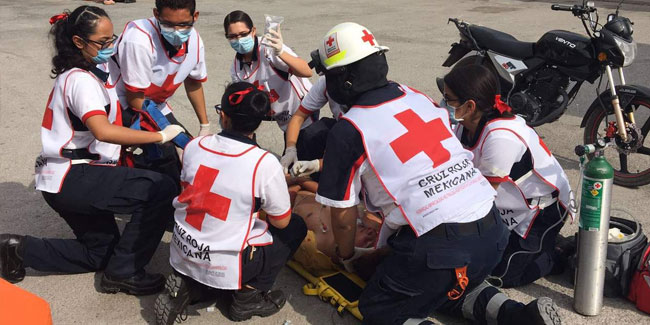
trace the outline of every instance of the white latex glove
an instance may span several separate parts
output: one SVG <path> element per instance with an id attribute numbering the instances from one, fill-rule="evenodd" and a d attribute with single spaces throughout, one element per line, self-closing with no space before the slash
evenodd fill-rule
<path id="1" fill-rule="evenodd" d="M 277 32 L 272 29 L 268 33 L 264 35 L 264 40 L 262 43 L 267 46 L 273 48 L 275 56 L 280 56 L 283 52 L 283 40 L 279 28 Z"/>
<path id="2" fill-rule="evenodd" d="M 355 247 L 353 256 L 347 259 L 343 260 L 341 260 L 341 263 L 348 272 L 353 273 L 355 272 L 354 265 L 353 267 L 353 262 L 359 258 L 375 250 L 374 248 L 367 248 Z"/>
<path id="3" fill-rule="evenodd" d="M 206 123 L 208 124 L 200 124 L 200 129 L 198 133 L 198 136 L 203 136 L 211 134 L 210 127 L 210 123 Z"/>
<path id="4" fill-rule="evenodd" d="M 281 157 L 280 162 L 283 168 L 284 173 L 286 174 L 288 173 L 288 169 L 291 164 L 295 164 L 297 161 L 297 150 L 295 146 L 290 146 L 285 149 L 285 154 Z"/>
<path id="5" fill-rule="evenodd" d="M 163 130 L 158 132 L 158 133 L 162 135 L 162 140 L 157 144 L 163 144 L 168 142 L 184 131 L 183 127 L 182 127 L 178 125 L 172 125 L 174 124 L 166 126 Z"/>
<path id="6" fill-rule="evenodd" d="M 316 172 L 320 171 L 320 159 L 315 159 L 310 161 L 296 161 L 293 165 L 291 171 L 291 175 L 295 177 L 302 177 L 310 175 Z"/>

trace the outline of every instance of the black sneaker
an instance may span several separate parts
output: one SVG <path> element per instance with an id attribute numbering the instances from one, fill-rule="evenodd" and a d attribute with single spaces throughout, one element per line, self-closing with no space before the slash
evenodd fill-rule
<path id="1" fill-rule="evenodd" d="M 158 296 L 155 302 L 154 309 L 156 317 L 156 324 L 165 325 L 172 325 L 177 320 L 180 322 L 184 321 L 183 315 L 190 300 L 190 293 L 188 283 L 183 278 L 183 277 L 175 273 L 171 273 L 167 278 L 165 285 L 165 291 Z"/>
<path id="2" fill-rule="evenodd" d="M 541 298 L 534 300 L 526 305 L 524 308 L 526 313 L 531 319 L 532 323 L 531 325 L 561 325 L 562 323 L 560 316 L 558 312 L 559 308 L 553 301 L 551 298 L 545 297 L 541 297 Z"/>
<path id="3" fill-rule="evenodd" d="M 16 283 L 22 281 L 25 276 L 25 270 L 22 256 L 23 248 L 23 236 L 11 234 L 0 234 L 0 261 L 1 277 L 11 283 Z"/>
<path id="4" fill-rule="evenodd" d="M 142 271 L 131 277 L 125 278 L 115 278 L 104 273 L 100 285 L 103 290 L 108 293 L 116 293 L 121 291 L 133 295 L 149 295 L 154 294 L 162 290 L 166 281 L 162 274 L 150 274 Z"/>
<path id="5" fill-rule="evenodd" d="M 281 290 L 277 290 L 265 292 L 260 291 L 256 289 L 244 289 L 236 291 L 233 295 L 233 301 L 229 310 L 230 319 L 233 321 L 242 321 L 250 319 L 253 316 L 267 317 L 276 313 L 283 307 L 286 302 L 286 298 Z"/>

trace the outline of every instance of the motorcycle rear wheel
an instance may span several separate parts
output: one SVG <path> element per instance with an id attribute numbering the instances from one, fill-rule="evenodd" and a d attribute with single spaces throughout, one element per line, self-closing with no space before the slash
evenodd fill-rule
<path id="1" fill-rule="evenodd" d="M 614 184 L 626 187 L 636 187 L 650 184 L 650 147 L 646 144 L 650 144 L 650 140 L 647 140 L 650 129 L 650 98 L 644 97 L 638 97 L 631 101 L 628 107 L 621 107 L 624 111 L 629 109 L 630 107 L 634 108 L 636 125 L 640 130 L 643 137 L 641 146 L 634 152 L 627 154 L 615 150 L 605 149 L 605 156 L 615 170 L 614 175 Z M 595 143 L 598 138 L 603 138 L 616 144 L 617 135 L 607 139 L 606 130 L 609 122 L 616 121 L 614 114 L 603 109 L 595 109 L 593 114 L 587 118 L 584 134 L 584 143 L 588 144 Z M 597 98 L 591 105 L 602 106 Z M 626 115 L 625 120 L 629 122 Z M 593 155 L 588 158 L 593 158 Z"/>

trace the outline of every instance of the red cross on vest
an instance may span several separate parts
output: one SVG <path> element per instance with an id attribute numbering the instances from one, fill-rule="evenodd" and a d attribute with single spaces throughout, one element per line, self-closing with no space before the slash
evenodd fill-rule
<path id="1" fill-rule="evenodd" d="M 362 41 L 367 42 L 369 42 L 371 46 L 375 46 L 374 37 L 373 35 L 368 33 L 368 31 L 364 29 L 363 32 L 364 36 L 362 37 Z"/>
<path id="2" fill-rule="evenodd" d="M 331 36 L 330 36 L 326 42 L 328 46 L 332 46 L 333 43 L 335 39 Z"/>
<path id="3" fill-rule="evenodd" d="M 450 156 L 449 151 L 442 146 L 440 142 L 452 136 L 445 126 L 441 119 L 437 118 L 425 123 L 411 108 L 407 110 L 399 113 L 394 116 L 408 131 L 398 138 L 389 144 L 402 163 L 405 163 L 420 152 L 424 152 L 433 162 L 433 168 L 449 160 Z"/>
<path id="4" fill-rule="evenodd" d="M 182 182 L 183 190 L 178 199 L 179 202 L 188 204 L 186 211 L 186 216 L 185 221 L 197 230 L 201 231 L 203 222 L 207 213 L 216 218 L 225 221 L 228 213 L 231 201 L 229 198 L 210 192 L 210 190 L 219 173 L 219 170 L 200 165 L 196 173 L 192 184 Z"/>

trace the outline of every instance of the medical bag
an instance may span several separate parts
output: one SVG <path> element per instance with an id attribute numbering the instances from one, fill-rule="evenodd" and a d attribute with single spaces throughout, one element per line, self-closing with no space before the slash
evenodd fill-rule
<path id="1" fill-rule="evenodd" d="M 610 219 L 610 229 L 614 228 L 618 228 L 624 237 L 623 240 L 616 241 L 608 240 L 605 276 L 604 297 L 624 297 L 628 295 L 631 280 L 648 241 L 646 235 L 643 233 L 641 224 L 635 221 L 612 216 Z M 575 270 L 577 259 L 577 254 L 570 259 L 569 264 L 572 272 L 573 280 L 575 280 Z"/>

